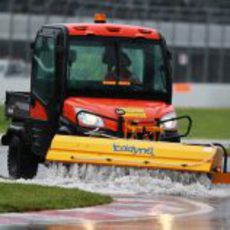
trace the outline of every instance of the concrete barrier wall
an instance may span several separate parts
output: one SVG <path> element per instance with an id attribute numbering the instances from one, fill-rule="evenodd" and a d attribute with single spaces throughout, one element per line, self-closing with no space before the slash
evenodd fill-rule
<path id="1" fill-rule="evenodd" d="M 229 107 L 230 109 L 230 84 L 187 84 L 181 87 L 176 87 L 175 83 L 174 88 L 173 101 L 174 105 L 181 107 L 214 107 L 218 108 L 223 107 Z"/>

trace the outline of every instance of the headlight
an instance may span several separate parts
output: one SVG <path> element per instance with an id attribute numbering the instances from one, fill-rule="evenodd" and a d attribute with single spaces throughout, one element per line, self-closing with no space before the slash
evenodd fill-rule
<path id="1" fill-rule="evenodd" d="M 172 120 L 174 121 L 169 121 L 162 123 L 164 129 L 167 130 L 171 131 L 176 130 L 177 130 L 178 126 L 177 120 Z M 174 112 L 170 113 L 169 113 L 162 117 L 161 120 L 161 121 L 171 119 L 176 117 L 176 113 Z"/>
<path id="2" fill-rule="evenodd" d="M 79 122 L 85 125 L 95 127 L 100 127 L 98 128 L 104 127 L 104 123 L 102 119 L 102 118 L 99 117 L 95 115 L 84 112 L 80 112 L 78 116 L 78 118 Z"/>

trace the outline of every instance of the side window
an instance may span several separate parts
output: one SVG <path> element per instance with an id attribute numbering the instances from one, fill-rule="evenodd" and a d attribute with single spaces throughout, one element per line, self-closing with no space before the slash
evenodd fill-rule
<path id="1" fill-rule="evenodd" d="M 33 57 L 33 79 L 32 88 L 35 93 L 44 100 L 47 101 L 54 95 L 55 83 L 55 38 L 49 37 L 45 37 L 39 36 L 36 40 Z"/>
<path id="2" fill-rule="evenodd" d="M 156 45 L 153 47 L 154 63 L 154 87 L 156 91 L 160 91 L 165 92 L 167 91 L 166 82 L 166 72 L 165 68 L 164 59 L 161 46 L 160 45 Z"/>

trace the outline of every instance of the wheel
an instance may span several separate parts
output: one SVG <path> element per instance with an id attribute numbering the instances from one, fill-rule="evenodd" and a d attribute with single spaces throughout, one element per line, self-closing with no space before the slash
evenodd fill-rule
<path id="1" fill-rule="evenodd" d="M 8 154 L 8 168 L 9 176 L 14 179 L 24 178 L 27 179 L 31 179 L 36 175 L 38 166 L 38 162 L 33 154 L 31 153 L 27 150 L 22 142 L 19 137 L 15 136 L 11 139 Z"/>

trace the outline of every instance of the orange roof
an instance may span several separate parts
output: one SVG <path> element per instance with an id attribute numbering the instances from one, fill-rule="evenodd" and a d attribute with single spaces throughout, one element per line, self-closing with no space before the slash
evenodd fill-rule
<path id="1" fill-rule="evenodd" d="M 143 38 L 155 40 L 159 40 L 160 36 L 158 32 L 154 29 L 138 26 L 133 26 L 117 24 L 97 23 L 91 24 L 83 23 L 79 23 L 77 24 L 65 24 L 66 27 L 68 31 L 69 35 L 76 35 L 80 36 L 91 35 L 101 36 L 116 37 L 140 38 Z"/>

